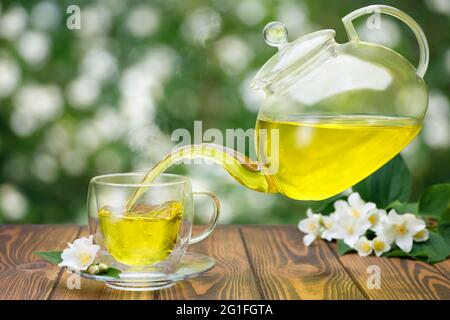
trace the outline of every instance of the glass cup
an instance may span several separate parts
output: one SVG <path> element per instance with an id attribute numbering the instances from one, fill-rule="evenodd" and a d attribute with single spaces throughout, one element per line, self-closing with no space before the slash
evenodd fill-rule
<path id="1" fill-rule="evenodd" d="M 187 245 L 201 241 L 209 236 L 216 225 L 220 214 L 220 203 L 216 196 L 209 192 L 193 192 L 190 180 L 183 176 L 171 174 L 162 174 L 150 184 L 141 184 L 144 174 L 138 173 L 120 173 L 94 177 L 89 183 L 88 199 L 89 233 L 94 235 L 94 242 L 101 247 L 97 260 L 121 270 L 121 282 L 125 281 L 127 286 L 136 281 L 141 285 L 149 279 L 153 282 L 157 277 L 159 284 L 165 276 L 171 275 L 177 269 L 186 252 Z M 210 197 L 214 208 L 211 219 L 204 231 L 194 237 L 191 233 L 194 215 L 194 203 L 193 198 L 196 194 Z M 126 203 L 138 188 L 145 191 L 132 205 Z M 119 284 L 114 285 L 123 287 L 123 283 Z"/>

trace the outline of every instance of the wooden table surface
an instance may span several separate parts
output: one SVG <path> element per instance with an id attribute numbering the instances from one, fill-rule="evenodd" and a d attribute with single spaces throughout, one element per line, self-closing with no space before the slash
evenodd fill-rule
<path id="1" fill-rule="evenodd" d="M 81 289 L 68 290 L 66 286 L 66 278 L 68 274 L 58 267 L 42 260 L 31 252 L 35 251 L 60 250 L 66 247 L 66 243 L 86 234 L 85 228 L 75 225 L 1 225 L 0 230 L 0 299 L 450 299 L 450 260 L 432 265 L 405 259 L 368 257 L 362 258 L 354 254 L 338 257 L 334 244 L 318 240 L 309 247 L 305 247 L 302 242 L 302 234 L 293 226 L 219 226 L 209 238 L 198 244 L 191 246 L 189 250 L 207 254 L 216 259 L 217 264 L 213 269 L 196 278 L 177 284 L 170 288 L 153 292 L 140 292 L 118 291 L 110 289 L 101 283 L 85 279 L 81 283 Z M 368 272 L 367 268 L 372 265 L 379 266 L 381 273 L 381 289 L 369 289 L 367 285 Z"/>

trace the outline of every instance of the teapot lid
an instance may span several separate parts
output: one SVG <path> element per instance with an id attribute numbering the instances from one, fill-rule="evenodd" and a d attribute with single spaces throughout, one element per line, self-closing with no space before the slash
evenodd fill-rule
<path id="1" fill-rule="evenodd" d="M 292 66 L 305 61 L 316 54 L 322 48 L 327 45 L 328 41 L 335 37 L 335 31 L 331 29 L 326 29 L 305 35 L 297 39 L 292 42 L 288 42 L 287 38 L 288 34 L 284 23 L 274 21 L 267 24 L 263 31 L 264 41 L 271 46 L 277 47 L 279 51 L 269 59 L 257 73 L 254 78 L 251 85 L 255 89 L 262 89 L 277 79 L 288 73 Z"/>

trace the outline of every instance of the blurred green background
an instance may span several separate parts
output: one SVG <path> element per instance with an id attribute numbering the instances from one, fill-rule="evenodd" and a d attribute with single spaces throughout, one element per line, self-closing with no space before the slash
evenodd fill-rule
<path id="1" fill-rule="evenodd" d="M 374 2 L 370 1 L 289 0 L 285 1 L 246 0 L 182 1 L 171 0 L 139 1 L 107 0 L 75 2 L 81 9 L 81 30 L 69 30 L 66 26 L 67 8 L 73 1 L 0 1 L 0 223 L 39 223 L 86 222 L 85 200 L 89 179 L 97 174 L 146 170 L 175 146 L 170 139 L 171 132 L 178 128 L 193 129 L 193 120 L 203 120 L 203 129 L 253 128 L 262 94 L 251 90 L 249 84 L 254 74 L 275 51 L 264 43 L 261 33 L 266 22 L 277 20 L 287 24 L 290 40 L 316 30 L 331 28 L 337 31 L 336 41 L 343 43 L 347 40 L 340 18 L 351 11 Z M 431 52 L 430 65 L 425 79 L 430 91 L 429 109 L 422 133 L 403 153 L 414 176 L 414 198 L 428 185 L 450 180 L 450 0 L 376 1 L 398 7 L 416 19 L 427 35 Z M 296 223 L 310 204 L 284 198 L 279 195 L 260 194 L 241 187 L 216 166 L 179 166 L 174 170 L 192 177 L 195 189 L 210 190 L 218 195 L 223 204 L 222 223 Z M 378 42 L 393 48 L 415 63 L 418 58 L 418 49 L 412 32 L 391 18 L 383 18 L 380 31 L 369 31 L 362 20 L 357 28 L 363 40 Z M 204 206 L 199 203 L 199 217 L 206 220 Z"/>

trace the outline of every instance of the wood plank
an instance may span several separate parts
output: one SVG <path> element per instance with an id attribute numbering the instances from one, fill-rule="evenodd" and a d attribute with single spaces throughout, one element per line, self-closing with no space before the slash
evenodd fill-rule
<path id="1" fill-rule="evenodd" d="M 196 299 L 362 299 L 366 297 L 373 299 L 450 299 L 450 281 L 448 277 L 450 269 L 450 259 L 433 266 L 423 263 L 405 259 L 368 257 L 362 258 L 354 254 L 338 257 L 334 249 L 334 244 L 328 244 L 323 241 L 317 241 L 309 248 L 304 247 L 301 240 L 302 234 L 293 226 L 220 226 L 211 237 L 198 244 L 191 246 L 189 250 L 208 254 L 217 260 L 217 266 L 200 277 L 183 282 L 171 288 L 156 292 L 131 292 L 112 290 L 100 283 L 84 279 L 81 283 L 81 290 L 69 290 L 66 286 L 67 274 L 56 266 L 42 260 L 31 252 L 63 249 L 70 242 L 79 236 L 80 226 L 64 226 L 2 225 L 0 229 L 0 299 Z M 368 276 L 367 267 L 371 265 L 378 265 L 381 270 L 381 289 L 368 289 L 366 283 Z M 82 234 L 86 235 L 85 229 Z"/>
<path id="2" fill-rule="evenodd" d="M 450 279 L 450 259 L 448 259 L 444 261 L 436 264 L 435 266 L 448 278 Z"/>
<path id="3" fill-rule="evenodd" d="M 115 290 L 108 287 L 103 283 L 83 278 L 81 280 L 79 289 L 68 289 L 67 282 L 71 274 L 65 271 L 50 297 L 51 300 L 153 300 L 157 299 L 157 292 L 153 291 L 131 291 Z"/>
<path id="4" fill-rule="evenodd" d="M 261 299 L 254 276 L 253 276 L 245 249 L 237 226 L 218 226 L 210 237 L 199 243 L 189 247 L 188 250 L 209 255 L 216 260 L 216 267 L 196 278 L 179 283 L 173 287 L 160 291 L 160 299 L 252 299 Z"/>
<path id="5" fill-rule="evenodd" d="M 392 258 L 379 258 L 375 256 L 361 257 L 354 253 L 339 257 L 342 263 L 359 286 L 370 299 L 392 299 L 399 300 L 450 299 L 450 281 L 444 276 L 433 266 L 425 263 L 408 259 Z M 370 289 L 367 283 L 369 277 L 368 266 L 378 266 L 380 270 L 380 289 Z M 330 244 L 331 248 L 335 246 Z"/>
<path id="6" fill-rule="evenodd" d="M 293 226 L 257 226 L 241 228 L 245 244 L 258 282 L 264 299 L 365 299 L 365 297 L 344 269 L 339 260 L 333 253 L 324 241 L 316 241 L 309 247 L 304 246 L 302 242 L 303 234 Z"/>
<path id="7" fill-rule="evenodd" d="M 67 285 L 69 280 L 70 285 L 72 273 L 64 272 L 58 282 L 50 297 L 51 300 L 126 300 L 130 299 L 135 300 L 148 300 L 157 299 L 157 292 L 153 291 L 144 291 L 140 292 L 117 290 L 112 289 L 108 287 L 103 283 L 92 280 L 81 278 L 79 290 L 75 288 L 71 289 L 68 289 L 73 286 Z M 83 236 L 88 236 L 87 227 L 83 227 L 81 234 Z"/>
<path id="8" fill-rule="evenodd" d="M 79 226 L 71 226 L 17 225 L 5 226 L 0 227 L 0 299 L 47 299 L 52 291 L 61 270 L 58 266 L 54 265 L 43 260 L 32 252 L 36 251 L 63 250 L 66 242 L 70 242 L 77 237 L 80 230 Z"/>

